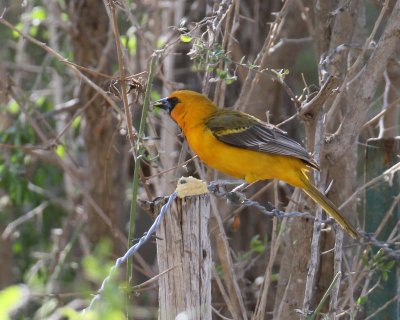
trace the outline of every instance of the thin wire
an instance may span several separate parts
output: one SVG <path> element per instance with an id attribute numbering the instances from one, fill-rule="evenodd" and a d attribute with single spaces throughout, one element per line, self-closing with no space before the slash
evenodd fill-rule
<path id="1" fill-rule="evenodd" d="M 91 310 L 96 302 L 100 300 L 105 288 L 112 277 L 119 267 L 130 257 L 139 250 L 141 246 L 149 240 L 155 232 L 160 226 L 164 216 L 168 210 L 172 203 L 177 197 L 177 193 L 175 192 L 169 196 L 167 203 L 162 206 L 160 213 L 155 220 L 152 225 L 146 233 L 140 238 L 138 242 L 128 249 L 125 254 L 117 259 L 114 265 L 110 270 L 109 275 L 104 279 L 102 284 L 96 295 L 94 296 L 89 305 L 89 306 L 82 311 L 83 315 L 87 311 Z"/>
<path id="2" fill-rule="evenodd" d="M 266 206 L 260 204 L 259 202 L 246 198 L 244 194 L 240 192 L 236 191 L 227 191 L 224 186 L 232 184 L 231 180 L 225 185 L 223 179 L 216 182 L 211 182 L 208 186 L 209 191 L 219 198 L 223 198 L 227 199 L 234 204 L 243 206 L 248 207 L 254 207 L 258 209 L 261 213 L 267 216 L 282 218 L 302 217 L 314 219 L 315 217 L 309 213 L 295 212 L 291 212 L 287 213 L 275 208 L 268 209 Z M 330 219 L 325 222 L 328 222 L 332 219 Z"/>

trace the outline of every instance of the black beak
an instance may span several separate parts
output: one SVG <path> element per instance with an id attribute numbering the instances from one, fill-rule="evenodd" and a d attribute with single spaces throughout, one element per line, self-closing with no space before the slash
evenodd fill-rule
<path id="1" fill-rule="evenodd" d="M 155 102 L 154 102 L 153 106 L 156 107 L 160 108 L 170 113 L 173 108 L 173 107 L 170 102 L 168 98 L 165 98 L 158 100 Z"/>

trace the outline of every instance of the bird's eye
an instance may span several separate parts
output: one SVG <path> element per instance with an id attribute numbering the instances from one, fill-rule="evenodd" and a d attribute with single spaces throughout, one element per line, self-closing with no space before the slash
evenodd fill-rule
<path id="1" fill-rule="evenodd" d="M 168 99 L 169 102 L 171 106 L 171 109 L 177 105 L 175 104 L 177 104 L 181 101 L 176 97 L 172 97 Z"/>

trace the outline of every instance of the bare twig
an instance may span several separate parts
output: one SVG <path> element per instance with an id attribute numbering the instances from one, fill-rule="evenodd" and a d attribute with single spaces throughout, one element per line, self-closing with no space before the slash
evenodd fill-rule
<path id="1" fill-rule="evenodd" d="M 310 115 L 312 116 L 321 108 L 328 98 L 332 96 L 332 92 L 336 89 L 340 82 L 340 79 L 332 76 L 329 77 L 325 82 L 318 92 L 316 96 L 312 98 L 312 100 L 303 104 L 298 114 L 306 120 Z"/>
<path id="2" fill-rule="evenodd" d="M 356 198 L 356 196 L 366 189 L 382 181 L 387 181 L 385 182 L 391 183 L 394 174 L 400 170 L 400 163 L 397 163 L 391 167 L 378 176 L 372 179 L 366 183 L 356 189 L 353 194 L 344 201 L 339 207 L 339 209 L 341 209 L 345 207 L 345 206 Z"/>
<path id="3" fill-rule="evenodd" d="M 151 180 L 152 179 L 160 176 L 172 171 L 176 170 L 176 169 L 184 167 L 189 163 L 197 158 L 198 156 L 196 155 L 187 160 L 182 163 L 168 169 L 162 171 L 150 176 L 146 176 L 145 179 L 147 181 Z"/>
<path id="4" fill-rule="evenodd" d="M 332 280 L 332 285 L 330 297 L 329 311 L 332 316 L 332 320 L 336 320 L 337 317 L 336 312 L 337 312 L 338 300 L 340 285 L 342 265 L 343 249 L 343 242 L 344 234 L 342 229 L 335 224 L 335 233 L 336 237 L 335 241 L 334 262 L 334 274 L 336 274 L 333 282 Z"/>
<path id="5" fill-rule="evenodd" d="M 232 302 L 218 274 L 215 267 L 215 264 L 213 264 L 213 273 L 214 279 L 215 279 L 221 294 L 225 302 L 228 309 L 233 316 L 235 313 L 235 309 L 232 304 Z"/>
<path id="6" fill-rule="evenodd" d="M 157 281 L 160 277 L 169 272 L 175 268 L 179 266 L 180 265 L 175 265 L 165 270 L 148 280 L 143 282 L 140 284 L 133 287 L 132 290 L 134 292 L 142 289 L 152 284 Z"/>
<path id="7" fill-rule="evenodd" d="M 341 272 L 338 272 L 333 279 L 330 285 L 324 294 L 316 309 L 310 317 L 307 317 L 307 320 L 315 320 L 319 314 L 325 302 L 333 289 L 341 275 Z"/>
<path id="8" fill-rule="evenodd" d="M 319 243 L 321 230 L 320 229 L 321 224 L 320 220 L 322 216 L 322 210 L 319 206 L 316 211 L 316 220 L 313 227 L 313 234 L 311 243 L 310 256 L 310 260 L 304 293 L 303 308 L 303 312 L 302 310 L 303 315 L 307 315 L 309 313 L 311 302 L 313 296 L 314 288 L 315 277 L 318 267 L 320 259 L 319 252 Z"/>
<path id="9" fill-rule="evenodd" d="M 4 239 L 8 238 L 14 231 L 18 226 L 28 221 L 34 217 L 36 215 L 43 213 L 44 209 L 49 205 L 49 201 L 46 201 L 41 203 L 41 204 L 15 220 L 9 223 L 3 232 L 1 237 Z"/>
<path id="10" fill-rule="evenodd" d="M 300 108 L 301 104 L 301 102 L 295 94 L 290 86 L 284 81 L 284 77 L 283 76 L 279 74 L 279 72 L 273 69 L 266 68 L 260 69 L 257 67 L 249 67 L 248 65 L 241 63 L 231 61 L 234 65 L 242 67 L 248 69 L 249 73 L 255 72 L 254 73 L 260 76 L 266 76 L 270 77 L 273 81 L 277 81 L 280 85 L 281 84 L 284 89 L 297 108 Z"/>
<path id="11" fill-rule="evenodd" d="M 302 44 L 314 41 L 312 37 L 305 37 L 303 38 L 291 38 L 293 39 L 286 38 L 280 39 L 269 51 L 270 53 L 274 53 L 276 51 L 280 49 L 284 46 L 288 44 Z"/>
<path id="12" fill-rule="evenodd" d="M 361 131 L 372 125 L 373 125 L 381 119 L 386 113 L 391 111 L 393 108 L 397 107 L 397 105 L 400 101 L 400 97 L 391 102 L 391 103 L 385 108 L 378 113 L 361 126 L 360 131 Z"/>
<path id="13" fill-rule="evenodd" d="M 360 232 L 361 235 L 366 241 L 367 239 L 367 243 L 381 249 L 385 252 L 385 254 L 397 260 L 398 261 L 400 261 L 400 249 L 398 243 L 397 245 L 397 249 L 393 249 L 390 247 L 390 243 L 388 243 L 384 241 L 380 241 L 371 235 L 365 232 Z"/>
<path id="14" fill-rule="evenodd" d="M 256 320 L 260 320 L 264 319 L 267 305 L 267 298 L 268 292 L 270 285 L 272 273 L 272 269 L 274 265 L 277 254 L 280 247 L 281 234 L 283 229 L 281 228 L 278 233 L 277 223 L 278 223 L 276 218 L 274 218 L 273 221 L 272 237 L 271 244 L 271 251 L 268 263 L 265 271 L 264 280 L 257 302 L 254 314 L 252 319 Z M 278 198 L 276 182 L 275 183 L 275 197 L 276 201 L 275 205 L 277 206 L 278 202 Z"/>
<path id="15" fill-rule="evenodd" d="M 398 301 L 400 297 L 399 296 L 395 296 L 390 300 L 388 301 L 380 307 L 373 313 L 364 319 L 365 320 L 375 319 L 376 315 L 378 314 L 386 308 L 391 304 L 394 302 Z"/>
<path id="16" fill-rule="evenodd" d="M 282 296 L 281 303 L 280 301 L 279 306 L 276 313 L 276 316 L 274 311 L 274 319 L 281 319 L 281 315 L 283 310 L 284 304 L 284 303 L 286 300 L 287 294 L 290 287 L 292 277 L 293 276 L 289 275 L 288 281 L 285 288 L 284 292 Z"/>

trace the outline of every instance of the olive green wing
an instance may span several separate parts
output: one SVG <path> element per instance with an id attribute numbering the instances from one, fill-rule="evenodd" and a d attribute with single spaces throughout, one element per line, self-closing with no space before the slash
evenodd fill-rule
<path id="1" fill-rule="evenodd" d="M 319 166 L 313 158 L 305 149 L 302 145 L 287 136 L 285 132 L 272 125 L 260 121 L 254 117 L 247 114 L 236 111 L 223 109 L 217 112 L 206 121 L 206 125 L 211 131 L 217 139 L 230 145 L 247 149 L 280 155 L 290 156 L 298 158 L 304 161 L 309 165 L 319 170 Z"/>

